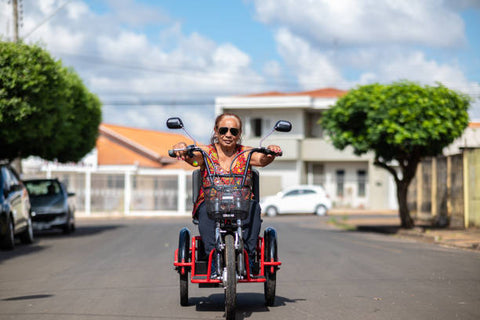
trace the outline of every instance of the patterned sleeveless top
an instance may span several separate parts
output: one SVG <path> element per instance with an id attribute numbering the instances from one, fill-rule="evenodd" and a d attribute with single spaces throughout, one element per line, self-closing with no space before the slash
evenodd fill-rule
<path id="1" fill-rule="evenodd" d="M 241 155 L 236 159 L 231 172 L 222 168 L 219 162 L 219 157 L 215 145 L 212 144 L 207 146 L 206 154 L 209 154 L 213 162 L 213 164 L 208 160 L 205 161 L 205 166 L 209 166 L 210 171 L 212 174 L 216 172 L 217 174 L 222 175 L 233 173 L 236 174 L 243 174 L 249 152 L 247 152 Z M 205 198 L 204 188 L 212 186 L 206 168 L 201 169 L 202 183 L 202 187 L 200 190 L 196 203 L 194 205 L 192 213 L 193 217 L 196 218 L 198 208 Z M 214 183 L 229 184 L 241 184 L 241 178 L 234 178 L 214 177 Z M 251 190 L 252 175 L 250 165 L 247 171 L 247 175 L 244 186 L 249 188 Z M 235 155 L 247 149 L 242 145 L 237 145 Z M 250 191 L 247 197 L 251 200 L 253 196 Z"/>

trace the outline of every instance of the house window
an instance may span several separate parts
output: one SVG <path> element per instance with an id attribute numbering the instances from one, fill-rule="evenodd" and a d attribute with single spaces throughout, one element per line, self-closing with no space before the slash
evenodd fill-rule
<path id="1" fill-rule="evenodd" d="M 336 173 L 336 178 L 337 192 L 337 196 L 339 197 L 343 197 L 344 195 L 344 187 L 345 175 L 345 171 L 343 170 L 337 170 Z"/>
<path id="2" fill-rule="evenodd" d="M 365 197 L 366 193 L 366 171 L 364 170 L 358 170 L 357 172 L 357 176 L 358 190 L 357 188 L 358 196 L 361 197 Z"/>
<path id="3" fill-rule="evenodd" d="M 322 138 L 323 136 L 323 129 L 319 122 L 322 116 L 320 113 L 306 113 L 305 123 L 306 137 L 313 138 Z"/>
<path id="4" fill-rule="evenodd" d="M 255 118 L 251 119 L 251 132 L 253 137 L 261 137 L 262 135 L 262 119 L 260 118 Z"/>

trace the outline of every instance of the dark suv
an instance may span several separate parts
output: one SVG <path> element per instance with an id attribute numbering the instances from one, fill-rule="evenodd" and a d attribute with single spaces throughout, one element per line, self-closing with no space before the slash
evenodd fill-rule
<path id="1" fill-rule="evenodd" d="M 18 175 L 12 167 L 7 164 L 0 163 L 0 248 L 10 250 L 15 247 L 15 236 L 19 236 L 22 243 L 30 244 L 34 242 L 32 221 L 30 213 L 30 203 L 28 193 Z"/>

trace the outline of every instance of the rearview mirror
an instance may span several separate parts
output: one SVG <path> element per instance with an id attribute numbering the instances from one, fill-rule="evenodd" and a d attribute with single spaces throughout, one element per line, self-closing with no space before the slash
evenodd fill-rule
<path id="1" fill-rule="evenodd" d="M 182 129 L 184 126 L 182 120 L 178 117 L 173 117 L 168 119 L 166 124 L 169 129 Z"/>
<path id="2" fill-rule="evenodd" d="M 275 125 L 274 129 L 275 131 L 284 132 L 290 132 L 292 128 L 292 126 L 290 122 L 285 120 L 279 120 Z"/>

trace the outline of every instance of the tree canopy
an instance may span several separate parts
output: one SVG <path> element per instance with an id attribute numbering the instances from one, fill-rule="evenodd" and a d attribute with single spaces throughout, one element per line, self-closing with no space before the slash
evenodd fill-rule
<path id="1" fill-rule="evenodd" d="M 374 84 L 357 87 L 338 100 L 334 106 L 325 113 L 321 123 L 337 149 L 343 149 L 348 146 L 353 147 L 354 153 L 360 155 L 370 151 L 374 153 L 375 164 L 389 171 L 393 176 L 397 185 L 397 196 L 399 203 L 400 215 L 403 227 L 412 227 L 413 223 L 407 207 L 406 197 L 408 186 L 415 174 L 417 166 L 422 157 L 439 155 L 445 147 L 461 136 L 469 121 L 468 110 L 470 103 L 469 97 L 461 93 L 456 92 L 440 84 L 433 86 L 425 86 L 409 81 L 400 81 L 388 85 Z M 398 174 L 398 167 L 402 174 Z"/>
<path id="2" fill-rule="evenodd" d="M 79 76 L 71 69 L 65 68 L 60 61 L 54 60 L 47 51 L 36 45 L 27 45 L 22 43 L 0 42 L 0 159 L 12 160 L 18 157 L 24 158 L 33 155 L 49 160 L 57 160 L 61 162 L 78 161 L 94 147 L 101 118 L 101 104 L 97 96 L 87 90 Z"/>

